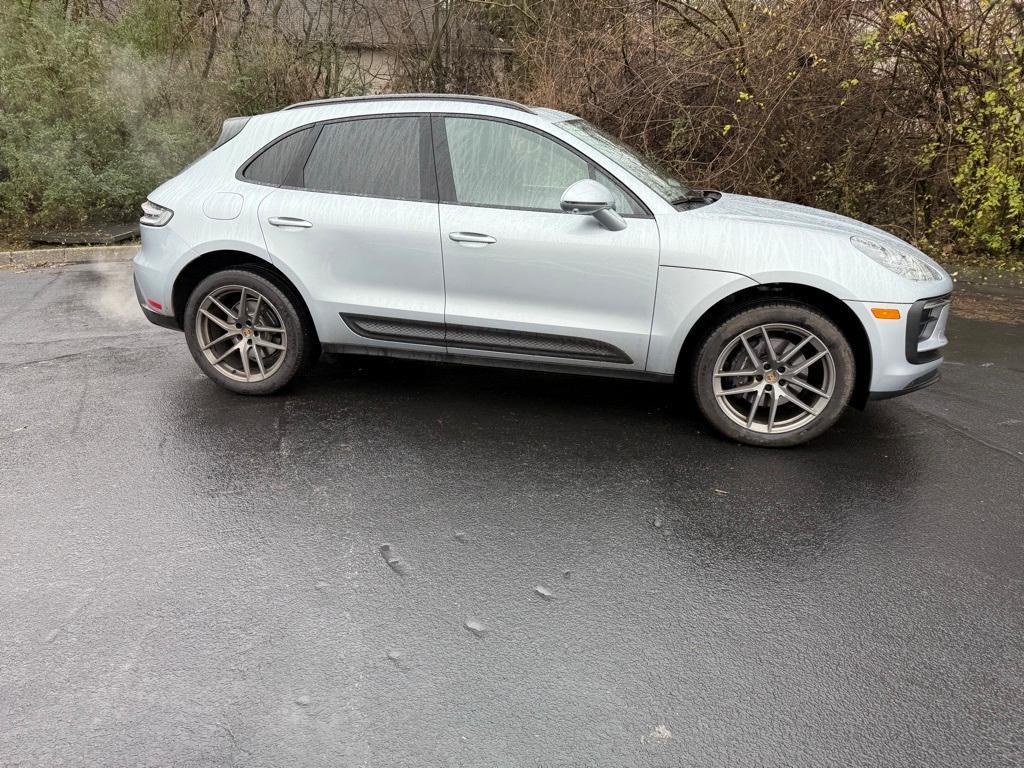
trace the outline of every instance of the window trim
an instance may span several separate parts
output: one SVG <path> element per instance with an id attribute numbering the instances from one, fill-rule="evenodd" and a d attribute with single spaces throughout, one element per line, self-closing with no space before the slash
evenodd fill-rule
<path id="1" fill-rule="evenodd" d="M 432 114 L 431 125 L 433 135 L 434 163 L 437 175 L 438 202 L 447 205 L 504 210 L 512 210 L 565 215 L 574 215 L 564 211 L 551 209 L 462 202 L 457 199 L 444 119 L 447 118 L 476 119 L 504 123 L 536 133 L 556 143 L 581 159 L 588 167 L 588 178 L 594 179 L 595 171 L 600 171 L 616 185 L 641 213 L 619 213 L 625 219 L 653 219 L 654 215 L 648 206 L 613 173 L 590 157 L 553 134 L 537 127 L 511 119 L 494 116 L 458 113 L 436 112 Z"/>
<path id="2" fill-rule="evenodd" d="M 241 182 L 279 189 L 340 196 L 413 202 L 427 202 L 437 204 L 439 200 L 431 130 L 431 112 L 401 112 L 397 113 L 378 113 L 330 119 L 302 125 L 292 129 L 268 142 L 246 159 L 236 171 L 235 178 Z M 398 197 L 312 189 L 303 185 L 305 168 L 325 125 L 373 119 L 393 119 L 397 118 L 418 118 L 417 135 L 419 143 L 419 176 L 421 197 L 416 198 Z M 247 178 L 243 175 L 251 163 L 265 151 L 296 133 L 311 128 L 313 129 L 304 151 L 297 154 L 292 166 L 284 175 L 285 183 L 277 184 Z M 433 197 L 423 197 L 424 192 Z"/>

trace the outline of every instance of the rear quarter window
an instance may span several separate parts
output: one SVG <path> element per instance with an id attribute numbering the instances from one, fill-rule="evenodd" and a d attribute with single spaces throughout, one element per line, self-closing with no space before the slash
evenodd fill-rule
<path id="1" fill-rule="evenodd" d="M 242 174 L 243 178 L 251 181 L 279 186 L 284 185 L 291 185 L 293 172 L 298 172 L 298 163 L 302 161 L 309 152 L 309 143 L 313 137 L 315 127 L 311 126 L 286 135 L 265 149 L 249 162 Z"/>

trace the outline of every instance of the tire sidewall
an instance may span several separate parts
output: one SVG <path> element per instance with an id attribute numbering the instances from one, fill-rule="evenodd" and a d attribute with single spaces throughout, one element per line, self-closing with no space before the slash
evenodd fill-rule
<path id="1" fill-rule="evenodd" d="M 222 387 L 241 394 L 261 395 L 273 393 L 287 385 L 302 368 L 306 356 L 304 346 L 306 339 L 302 319 L 292 298 L 273 282 L 252 271 L 240 269 L 229 269 L 212 274 L 200 282 L 192 292 L 186 305 L 184 316 L 184 330 L 189 350 L 196 362 L 206 375 Z M 287 333 L 287 347 L 284 361 L 280 368 L 267 379 L 259 382 L 240 382 L 225 376 L 206 358 L 195 330 L 198 311 L 203 299 L 215 289 L 228 285 L 239 285 L 258 291 L 268 298 L 280 315 Z"/>
<path id="2" fill-rule="evenodd" d="M 711 331 L 700 346 L 694 365 L 692 387 L 700 410 L 704 416 L 718 431 L 730 438 L 751 445 L 781 447 L 795 446 L 812 440 L 828 430 L 842 415 L 852 395 L 856 372 L 854 355 L 849 343 L 838 327 L 820 312 L 809 306 L 788 302 L 773 302 L 744 308 L 732 314 Z M 725 345 L 742 332 L 758 326 L 773 323 L 784 323 L 798 326 L 814 334 L 826 345 L 832 356 L 836 371 L 836 381 L 831 399 L 819 416 L 804 427 L 793 431 L 772 435 L 747 430 L 729 419 L 718 404 L 713 388 L 714 368 Z"/>

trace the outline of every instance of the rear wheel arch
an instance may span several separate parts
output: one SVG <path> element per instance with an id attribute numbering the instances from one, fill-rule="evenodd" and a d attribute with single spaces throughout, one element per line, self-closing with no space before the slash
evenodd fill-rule
<path id="1" fill-rule="evenodd" d="M 189 262 L 179 273 L 174 282 L 172 290 L 172 302 L 178 327 L 183 328 L 185 308 L 192 292 L 200 282 L 213 273 L 229 269 L 243 269 L 255 272 L 272 281 L 281 289 L 289 293 L 316 337 L 316 327 L 309 308 L 301 292 L 285 273 L 267 260 L 243 251 L 227 250 L 216 250 L 201 255 Z"/>
<path id="2" fill-rule="evenodd" d="M 687 382 L 695 356 L 707 335 L 727 317 L 745 308 L 768 301 L 789 301 L 805 304 L 819 311 L 839 327 L 853 351 L 855 361 L 856 375 L 850 404 L 862 409 L 868 401 L 872 371 L 872 359 L 870 342 L 861 321 L 847 304 L 826 291 L 806 285 L 789 283 L 772 283 L 749 287 L 729 295 L 709 308 L 688 332 L 678 356 L 676 368 L 676 381 Z"/>

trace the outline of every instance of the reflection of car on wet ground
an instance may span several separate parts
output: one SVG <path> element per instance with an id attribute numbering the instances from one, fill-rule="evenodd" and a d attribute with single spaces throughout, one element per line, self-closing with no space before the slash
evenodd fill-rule
<path id="1" fill-rule="evenodd" d="M 424 95 L 338 99 L 297 104 L 276 113 L 228 120 L 214 150 L 151 194 L 141 219 L 143 247 L 134 261 L 138 299 L 152 322 L 184 330 L 193 357 L 211 378 L 236 393 L 263 394 L 276 391 L 317 359 L 320 349 L 687 382 L 701 410 L 718 431 L 756 445 L 794 445 L 818 436 L 836 421 L 845 407 L 922 388 L 937 379 L 952 284 L 948 275 L 924 254 L 892 235 L 845 217 L 785 203 L 689 188 L 657 165 L 573 115 L 494 99 Z"/>

